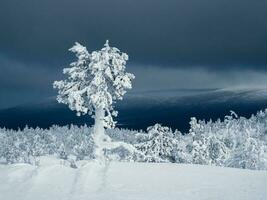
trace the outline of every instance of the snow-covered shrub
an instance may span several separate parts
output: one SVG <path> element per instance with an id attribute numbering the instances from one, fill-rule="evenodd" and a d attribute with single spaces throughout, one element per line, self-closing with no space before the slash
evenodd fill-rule
<path id="1" fill-rule="evenodd" d="M 162 126 L 159 124 L 154 124 L 156 125 L 147 128 L 148 134 L 148 140 L 144 142 L 136 144 L 135 147 L 146 155 L 150 159 L 152 159 L 148 161 L 161 162 L 174 162 L 175 160 L 174 152 L 177 144 L 176 141 L 175 136 L 172 131 L 172 130 L 167 127 Z"/>
<path id="2" fill-rule="evenodd" d="M 267 144 L 266 136 L 267 110 L 261 111 L 247 119 L 243 117 L 238 117 L 232 110 L 230 116 L 226 116 L 223 121 L 219 120 L 214 122 L 210 121 L 206 122 L 192 118 L 190 123 L 191 127 L 189 135 L 192 137 L 192 144 L 191 148 L 192 156 L 192 162 L 198 164 L 212 164 L 222 166 L 253 169 L 267 169 L 266 163 L 267 150 L 266 152 Z"/>
<path id="3" fill-rule="evenodd" d="M 0 162 L 9 163 L 30 163 L 35 164 L 36 160 L 39 156 L 52 155 L 62 159 L 76 158 L 74 160 L 94 159 L 94 142 L 92 136 L 93 128 L 86 126 L 77 126 L 72 125 L 63 127 L 53 126 L 51 128 L 47 129 L 36 128 L 36 129 L 26 127 L 22 130 L 15 131 L 15 130 L 0 129 Z M 136 139 L 145 137 L 146 133 L 115 128 L 117 129 L 110 129 L 107 131 L 111 138 L 119 143 L 118 147 L 111 151 L 105 150 L 108 154 L 108 158 L 116 158 L 116 160 L 129 160 L 133 161 L 140 160 L 139 157 L 138 152 L 134 152 L 129 148 L 127 143 L 136 144 Z"/>
<path id="4" fill-rule="evenodd" d="M 0 139 L 1 143 L 0 148 L 0 158 L 4 159 L 8 163 L 22 162 L 31 163 L 35 162 L 35 158 L 46 155 L 54 155 L 64 159 L 67 159 L 69 155 L 74 155 L 79 159 L 84 155 L 88 156 L 92 156 L 92 143 L 85 146 L 82 143 L 91 141 L 91 136 L 88 132 L 92 129 L 86 126 L 80 127 L 75 126 L 65 127 L 52 126 L 50 129 L 42 129 L 38 128 L 34 129 L 26 127 L 22 130 L 15 131 L 13 130 L 0 129 Z M 78 151 L 80 147 L 83 150 Z M 85 133 L 82 131 L 86 131 Z"/>
<path id="5" fill-rule="evenodd" d="M 247 119 L 243 117 L 238 117 L 232 112 L 230 116 L 226 116 L 224 120 L 210 121 L 197 120 L 196 118 L 191 118 L 189 133 L 181 133 L 178 131 L 173 131 L 167 127 L 157 124 L 148 128 L 147 133 L 143 132 L 124 129 L 113 129 L 107 130 L 107 135 L 119 145 L 111 149 L 105 149 L 106 156 L 111 160 L 127 161 L 150 162 L 172 162 L 181 163 L 202 164 L 241 168 L 252 169 L 267 169 L 267 110 L 261 111 Z M 94 142 L 92 136 L 93 128 L 85 126 L 80 127 L 72 125 L 60 127 L 58 126 L 53 126 L 49 129 L 33 128 L 26 127 L 25 129 L 16 131 L 4 129 L 0 129 L 0 162 L 9 163 L 38 163 L 38 157 L 45 155 L 53 155 L 60 158 L 69 160 L 74 158 L 74 160 L 94 159 Z"/>
<path id="6" fill-rule="evenodd" d="M 192 156 L 192 163 L 197 164 L 212 164 L 221 166 L 224 165 L 225 160 L 228 158 L 228 154 L 230 150 L 224 142 L 225 142 L 225 138 L 223 134 L 219 134 L 214 130 L 213 130 L 211 125 L 213 124 L 211 121 L 207 122 L 203 121 L 199 121 L 198 122 L 196 118 L 191 118 L 191 119 L 190 123 L 191 127 L 189 131 L 189 136 L 191 136 L 192 141 L 189 149 Z M 216 121 L 219 122 L 221 121 Z"/>
<path id="7" fill-rule="evenodd" d="M 228 159 L 230 150 L 226 145 L 220 136 L 210 135 L 208 138 L 208 153 L 211 164 L 213 164 L 219 166 L 223 166 L 225 165 L 225 161 Z"/>
<path id="8" fill-rule="evenodd" d="M 191 155 L 192 147 L 192 139 L 190 135 L 188 134 L 184 135 L 183 136 L 181 132 L 177 131 L 176 130 L 175 135 L 177 142 L 176 149 L 174 150 L 175 162 L 178 163 L 192 163 L 192 153 Z"/>
<path id="9" fill-rule="evenodd" d="M 231 156 L 228 161 L 227 166 L 239 168 L 248 169 L 262 169 L 266 168 L 266 163 L 265 159 L 266 155 L 266 148 L 261 141 L 258 141 L 254 138 L 250 137 L 245 139 L 245 141 L 236 148 L 231 155 Z"/>

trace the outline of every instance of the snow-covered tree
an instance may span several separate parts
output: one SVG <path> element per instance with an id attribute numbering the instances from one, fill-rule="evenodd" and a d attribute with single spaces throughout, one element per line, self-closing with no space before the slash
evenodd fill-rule
<path id="1" fill-rule="evenodd" d="M 223 128 L 221 127 L 215 131 L 213 126 L 211 126 L 217 123 L 213 123 L 210 121 L 206 123 L 203 121 L 197 121 L 197 119 L 193 117 L 190 122 L 191 127 L 189 133 L 191 137 L 192 141 L 190 146 L 192 158 L 192 162 L 196 164 L 213 164 L 221 166 L 223 165 L 229 154 L 229 150 L 225 144 L 224 141 L 225 141 L 224 134 L 226 133 L 220 134 L 216 133 Z M 219 127 L 215 126 L 216 130 Z"/>
<path id="2" fill-rule="evenodd" d="M 212 164 L 219 166 L 224 166 L 226 160 L 228 159 L 230 150 L 227 147 L 224 142 L 221 138 L 219 134 L 219 136 L 217 136 L 211 133 L 208 137 L 209 144 L 208 145 L 209 158 Z"/>
<path id="3" fill-rule="evenodd" d="M 191 129 L 190 127 L 189 134 L 191 138 L 190 152 L 192 156 L 192 162 L 195 164 L 210 164 L 209 154 L 208 147 L 208 140 L 205 134 L 205 124 L 202 123 L 204 122 L 199 121 L 194 117 L 192 117 L 190 123 Z"/>
<path id="4" fill-rule="evenodd" d="M 227 161 L 226 165 L 232 167 L 234 167 L 246 169 L 266 169 L 266 151 L 265 153 L 266 146 L 264 146 L 263 142 L 252 137 L 248 136 L 248 137 L 243 138 L 243 142 L 234 150 L 231 156 Z"/>
<path id="5" fill-rule="evenodd" d="M 192 139 L 190 135 L 189 134 L 183 135 L 182 134 L 182 133 L 176 130 L 175 135 L 175 139 L 176 137 L 177 143 L 176 148 L 174 152 L 175 160 L 176 163 L 192 163 L 192 156 L 190 150 L 191 152 L 191 147 L 192 147 L 191 143 Z"/>
<path id="6" fill-rule="evenodd" d="M 162 126 L 159 124 L 154 124 L 156 125 L 147 128 L 148 134 L 148 141 L 143 142 L 136 145 L 135 146 L 136 148 L 142 152 L 147 157 L 148 161 L 161 162 L 173 162 L 175 161 L 175 157 L 174 152 L 176 148 L 177 143 L 174 135 L 172 131 L 172 130 L 167 127 Z"/>
<path id="7" fill-rule="evenodd" d="M 134 75 L 125 71 L 128 55 L 122 52 L 118 49 L 114 47 L 110 47 L 108 40 L 107 40 L 104 46 L 101 50 L 89 53 L 85 47 L 78 43 L 77 43 L 69 50 L 77 55 L 77 61 L 71 63 L 69 68 L 64 68 L 63 73 L 69 76 L 64 80 L 54 82 L 54 88 L 58 89 L 58 95 L 57 99 L 59 103 L 67 104 L 71 110 L 76 111 L 78 116 L 87 114 L 92 115 L 95 121 L 94 130 L 94 136 L 93 136 L 96 147 L 95 152 L 96 157 L 103 157 L 103 148 L 112 148 L 111 139 L 105 133 L 105 128 L 113 128 L 115 125 L 115 121 L 113 120 L 113 116 L 117 116 L 117 111 L 114 110 L 114 103 L 118 100 L 122 100 L 126 90 L 132 88 L 132 80 L 134 79 Z"/>

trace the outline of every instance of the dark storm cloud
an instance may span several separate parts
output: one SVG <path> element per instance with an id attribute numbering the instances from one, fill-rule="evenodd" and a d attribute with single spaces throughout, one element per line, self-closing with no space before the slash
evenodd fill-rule
<path id="1" fill-rule="evenodd" d="M 266 88 L 267 84 L 267 72 L 249 69 L 245 69 L 241 71 L 239 69 L 225 70 L 216 71 L 203 68 L 166 68 L 151 66 L 144 67 L 135 67 L 132 71 L 136 77 L 133 84 L 133 91 L 140 91 L 159 90 L 182 89 L 209 89 L 213 88 L 238 89 L 253 89 Z"/>
<path id="2" fill-rule="evenodd" d="M 254 1 L 248 0 L 166 0 L 145 0 L 141 1 L 121 0 L 106 1 L 102 0 L 47 0 L 43 1 L 33 0 L 9 0 L 0 3 L 0 22 L 1 26 L 0 41 L 0 52 L 24 60 L 33 60 L 41 62 L 56 63 L 65 59 L 68 55 L 66 51 L 75 41 L 79 41 L 87 46 L 90 50 L 101 47 L 107 37 L 114 44 L 130 54 L 132 62 L 147 63 L 165 63 L 171 66 L 200 65 L 211 66 L 215 69 L 235 66 L 264 68 L 267 63 L 267 30 L 266 15 L 267 1 L 261 0 Z"/>
<path id="3" fill-rule="evenodd" d="M 107 38 L 111 43 L 130 55 L 128 70 L 136 74 L 133 90 L 145 90 L 179 88 L 191 88 L 240 87 L 265 87 L 267 83 L 267 34 L 266 10 L 267 1 L 263 0 L 161 0 L 144 0 L 140 1 L 126 0 L 5 0 L 0 2 L 0 108 L 12 106 L 24 102 L 41 99 L 55 94 L 52 88 L 52 82 L 62 77 L 62 70 L 74 57 L 67 50 L 77 41 L 87 46 L 90 51 L 101 48 Z"/>
<path id="4" fill-rule="evenodd" d="M 154 90 L 187 89 L 224 88 L 255 88 L 266 87 L 267 83 L 267 72 L 263 71 L 248 69 L 240 70 L 236 69 L 215 71 L 204 67 L 192 68 L 165 67 L 152 65 L 128 64 L 128 71 L 134 73 L 136 77 L 133 83 L 133 90 L 128 92 L 137 92 L 141 91 Z M 29 102 L 39 102 L 49 97 L 56 95 L 56 91 L 51 87 L 54 80 L 59 80 L 63 77 L 62 72 L 63 66 L 57 65 L 50 65 L 49 67 L 45 65 L 39 65 L 36 63 L 14 61 L 7 57 L 0 56 L 0 64 L 1 68 L 0 79 L 0 109 L 10 107 Z"/>
<path id="5" fill-rule="evenodd" d="M 46 97 L 50 95 L 56 95 L 52 89 L 52 82 L 57 79 L 62 77 L 62 74 L 58 70 L 49 68 L 44 65 L 41 66 L 37 64 L 27 63 L 16 61 L 4 56 L 0 55 L 0 108 L 4 108 L 31 101 L 39 101 Z"/>

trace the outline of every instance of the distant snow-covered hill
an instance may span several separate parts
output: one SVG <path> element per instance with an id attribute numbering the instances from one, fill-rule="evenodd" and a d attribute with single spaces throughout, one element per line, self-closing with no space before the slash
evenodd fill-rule
<path id="1" fill-rule="evenodd" d="M 90 199 L 97 200 L 105 200 L 109 199 L 116 200 L 203 200 L 211 199 L 222 200 L 263 200 L 267 199 L 267 192 L 266 188 L 267 176 L 267 171 L 256 171 L 226 168 L 208 166 L 159 163 L 142 163 L 120 162 L 112 162 L 107 165 L 101 165 L 97 162 L 93 161 L 79 161 L 76 168 L 71 168 L 67 162 L 62 160 L 58 160 L 54 158 L 45 157 L 41 159 L 39 166 L 34 166 L 26 164 L 0 165 L 0 199 L 7 200 L 86 200 Z"/>
<path id="2" fill-rule="evenodd" d="M 173 128 L 177 128 L 182 131 L 186 131 L 189 127 L 188 123 L 190 118 L 194 116 L 200 119 L 213 119 L 222 118 L 229 113 L 230 110 L 234 110 L 240 115 L 247 117 L 259 110 L 267 108 L 267 89 L 216 89 L 194 90 L 186 90 L 151 91 L 145 92 L 131 93 L 127 94 L 124 100 L 119 102 L 116 107 L 119 111 L 119 115 L 117 119 L 119 127 L 138 129 L 145 129 L 149 126 L 155 124 L 156 122 Z M 19 127 L 23 128 L 27 124 L 34 127 L 39 126 L 45 128 L 53 124 L 64 125 L 72 123 L 77 125 L 86 123 L 90 125 L 94 121 L 88 116 L 78 117 L 64 105 L 57 103 L 54 97 L 41 102 L 18 106 L 0 111 L 0 127 L 16 128 Z"/>

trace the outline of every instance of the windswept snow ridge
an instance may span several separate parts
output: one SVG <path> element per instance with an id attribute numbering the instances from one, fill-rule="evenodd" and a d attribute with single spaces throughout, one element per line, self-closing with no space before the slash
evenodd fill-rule
<path id="1" fill-rule="evenodd" d="M 7 200 L 84 200 L 92 199 L 95 200 L 142 200 L 200 200 L 208 199 L 225 200 L 262 200 L 267 199 L 267 192 L 266 188 L 267 176 L 267 172 L 215 167 L 208 166 L 160 163 L 140 163 L 118 162 L 112 162 L 107 165 L 103 165 L 94 161 L 79 161 L 76 168 L 69 167 L 69 163 L 63 160 L 59 160 L 49 157 L 41 158 L 39 166 L 34 166 L 26 164 L 0 165 L 0 199 Z"/>

